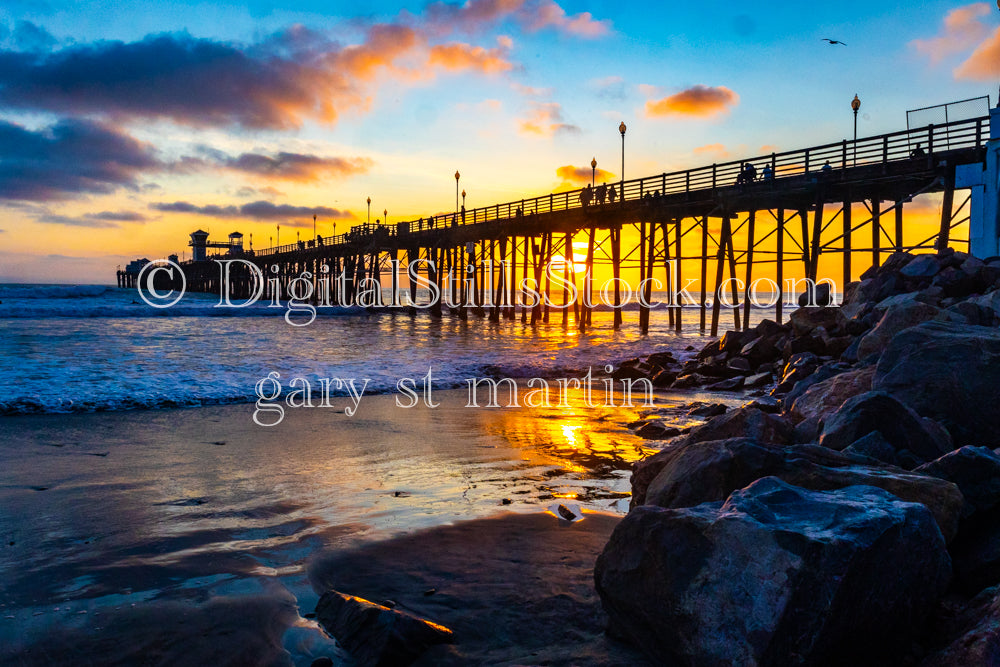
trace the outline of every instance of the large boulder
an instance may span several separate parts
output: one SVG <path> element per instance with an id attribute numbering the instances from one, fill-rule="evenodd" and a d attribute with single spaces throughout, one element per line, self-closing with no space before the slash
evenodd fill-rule
<path id="1" fill-rule="evenodd" d="M 855 396 L 848 400 L 834 413 L 826 419 L 820 438 L 820 444 L 831 449 L 843 450 L 859 439 L 875 431 L 879 432 L 897 451 L 907 451 L 914 456 L 918 464 L 932 461 L 952 450 L 952 443 L 946 432 L 919 415 L 894 397 L 884 392 L 873 391 Z"/>
<path id="2" fill-rule="evenodd" d="M 771 394 L 781 394 L 786 393 L 790 390 L 799 382 L 810 376 L 819 366 L 819 360 L 816 354 L 812 352 L 807 351 L 793 354 L 788 359 L 782 371 L 781 379 L 779 384 Z"/>
<path id="3" fill-rule="evenodd" d="M 803 379 L 796 382 L 784 397 L 784 402 L 789 405 L 793 405 L 796 400 L 813 386 L 834 377 L 851 370 L 851 365 L 841 362 L 829 362 L 820 366 L 812 373 Z"/>
<path id="4" fill-rule="evenodd" d="M 812 385 L 792 402 L 790 412 L 794 421 L 800 421 L 813 418 L 821 421 L 835 411 L 847 400 L 857 395 L 870 391 L 875 368 L 873 366 L 841 373 Z"/>
<path id="5" fill-rule="evenodd" d="M 865 359 L 872 355 L 880 354 L 888 344 L 900 331 L 924 322 L 935 319 L 946 320 L 955 315 L 931 305 L 917 301 L 910 301 L 887 309 L 876 326 L 863 337 L 859 345 L 857 354 L 859 359 Z"/>
<path id="6" fill-rule="evenodd" d="M 714 440 L 738 437 L 750 437 L 764 442 L 782 444 L 791 443 L 791 427 L 781 416 L 768 413 L 756 407 L 742 407 L 715 417 L 701 425 L 692 429 L 685 439 L 685 443 Z"/>
<path id="7" fill-rule="evenodd" d="M 868 485 L 881 488 L 904 500 L 925 504 L 933 514 L 943 535 L 950 540 L 956 533 L 963 505 L 962 497 L 954 483 L 926 476 L 908 473 L 901 469 L 867 464 L 843 454 L 815 445 L 785 447 L 758 442 L 748 438 L 675 445 L 657 453 L 640 476 L 632 475 L 632 508 L 646 504 L 669 508 L 691 507 L 706 502 L 721 501 L 734 491 L 764 477 L 773 476 L 800 487 L 816 490 L 830 490 L 856 485 Z"/>
<path id="8" fill-rule="evenodd" d="M 978 512 L 986 512 L 1000 506 L 1000 455 L 985 447 L 966 446 L 951 452 L 931 462 L 918 467 L 915 472 L 929 475 L 956 483 L 966 502 L 966 514 L 971 515 Z"/>
<path id="9" fill-rule="evenodd" d="M 693 508 L 669 509 L 645 506 L 632 511 L 617 527 L 595 566 L 595 584 L 610 618 L 610 631 L 641 647 L 657 664 L 716 665 L 832 665 L 892 663 L 908 650 L 949 581 L 950 563 L 943 539 L 926 507 L 903 501 L 880 489 L 860 485 L 829 492 L 808 491 L 768 477 L 732 494 L 724 503 L 706 503 Z"/>
<path id="10" fill-rule="evenodd" d="M 928 280 L 932 279 L 941 269 L 941 264 L 936 256 L 931 254 L 917 255 L 911 260 L 900 270 L 900 274 L 909 278 L 924 278 Z"/>
<path id="11" fill-rule="evenodd" d="M 790 321 L 794 333 L 798 336 L 806 336 L 819 327 L 823 327 L 827 332 L 841 331 L 847 320 L 839 307 L 806 307 L 795 310 L 790 316 Z"/>
<path id="12" fill-rule="evenodd" d="M 678 449 L 679 444 L 747 437 L 763 443 L 788 444 L 792 442 L 792 427 L 780 416 L 764 410 L 757 406 L 746 406 L 712 418 L 707 422 L 693 429 L 686 435 L 673 441 L 670 447 L 633 464 L 631 480 L 633 490 L 631 506 L 641 505 L 647 486 L 659 473 L 662 468 Z"/>
<path id="13" fill-rule="evenodd" d="M 983 592 L 974 602 L 973 609 L 968 610 L 960 620 L 964 622 L 960 636 L 954 639 L 949 645 L 933 654 L 920 663 L 920 667 L 945 667 L 968 666 L 991 667 L 1000 664 L 1000 596 L 997 589 L 993 588 Z M 981 598 L 985 598 L 982 604 L 976 604 Z"/>
<path id="14" fill-rule="evenodd" d="M 988 317 L 984 315 L 982 318 L 988 320 L 983 324 L 990 325 L 998 317 L 1000 317 L 1000 290 L 995 290 L 985 294 L 970 298 L 962 303 L 977 307 L 988 313 Z"/>
<path id="15" fill-rule="evenodd" d="M 320 599 L 316 607 L 317 620 L 352 655 L 357 665 L 386 667 L 408 665 L 433 645 L 450 643 L 454 641 L 452 631 L 445 627 L 406 613 L 335 591 L 328 591 Z"/>
<path id="16" fill-rule="evenodd" d="M 1000 421 L 1000 331 L 985 327 L 937 322 L 926 322 L 901 332 L 887 346 L 878 363 L 872 388 L 891 394 L 920 414 L 941 422 L 949 431 L 957 446 L 972 445 L 996 446 L 996 426 Z"/>

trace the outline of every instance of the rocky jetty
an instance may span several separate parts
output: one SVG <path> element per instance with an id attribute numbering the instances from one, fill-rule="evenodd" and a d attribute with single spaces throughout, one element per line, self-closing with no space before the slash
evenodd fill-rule
<path id="1" fill-rule="evenodd" d="M 696 665 L 1000 665 L 1000 449 L 996 428 L 1000 394 L 1000 257 L 984 261 L 949 250 L 929 255 L 895 254 L 846 288 L 842 305 L 799 308 L 784 324 L 766 320 L 751 330 L 727 333 L 683 363 L 667 355 L 628 363 L 630 377 L 657 377 L 659 387 L 716 389 L 763 388 L 755 400 L 681 433 L 646 419 L 640 427 L 661 437 L 661 451 L 634 465 L 632 505 L 597 561 L 594 581 L 610 620 L 609 633 L 640 648 L 657 663 Z"/>

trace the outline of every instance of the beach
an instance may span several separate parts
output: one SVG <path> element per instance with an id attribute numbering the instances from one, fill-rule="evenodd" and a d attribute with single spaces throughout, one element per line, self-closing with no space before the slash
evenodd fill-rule
<path id="1" fill-rule="evenodd" d="M 3 581 L 0 624 L 5 663 L 32 664 L 69 660 L 82 664 L 128 663 L 151 656 L 167 665 L 183 651 L 188 663 L 228 658 L 245 649 L 257 664 L 307 664 L 321 655 L 344 659 L 343 651 L 310 618 L 322 589 L 323 561 L 378 553 L 382 567 L 333 577 L 350 594 L 406 599 L 417 582 L 436 575 L 440 591 L 459 584 L 459 599 L 473 598 L 479 611 L 437 620 L 463 627 L 510 605 L 482 582 L 508 591 L 534 576 L 551 583 L 545 591 L 528 586 L 540 599 L 565 601 L 559 615 L 511 607 L 509 627 L 543 621 L 565 626 L 556 616 L 585 617 L 586 649 L 569 648 L 584 640 L 564 638 L 568 665 L 595 651 L 589 664 L 608 664 L 600 609 L 592 585 L 592 565 L 615 523 L 628 510 L 630 464 L 653 450 L 626 428 L 641 409 L 587 407 L 578 391 L 567 408 L 469 409 L 465 390 L 444 390 L 434 394 L 439 407 L 398 408 L 394 394 L 367 396 L 352 418 L 342 408 L 289 410 L 280 426 L 266 429 L 254 424 L 252 403 L 179 409 L 0 417 L 4 479 L 0 492 Z M 470 650 L 492 652 L 490 660 L 523 659 L 528 646 L 485 636 Z M 596 513 L 570 528 L 548 509 L 562 504 Z M 691 397 L 660 394 L 657 405 L 683 408 Z M 475 519 L 486 521 L 471 526 L 435 537 L 434 529 Z M 464 542 L 469 560 L 455 562 L 457 544 Z M 434 617 L 438 611 L 433 604 L 414 607 Z M 400 551 L 392 539 L 420 547 Z M 517 541 L 496 540 L 510 529 Z M 559 656 L 559 643 L 549 643 L 551 655 Z M 484 556 L 480 568 L 472 553 Z"/>

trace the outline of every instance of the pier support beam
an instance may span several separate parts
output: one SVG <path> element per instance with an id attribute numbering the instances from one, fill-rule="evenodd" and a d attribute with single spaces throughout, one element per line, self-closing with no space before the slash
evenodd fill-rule
<path id="1" fill-rule="evenodd" d="M 986 258 L 1000 254 L 1000 184 L 1000 102 L 997 107 L 990 110 L 990 136 L 985 149 L 984 164 L 972 164 L 959 166 L 957 187 L 971 188 L 970 211 L 970 252 L 977 257 Z"/>
<path id="2" fill-rule="evenodd" d="M 843 244 L 843 282 L 841 286 L 841 290 L 845 289 L 847 285 L 851 282 L 852 270 L 851 264 L 852 248 L 852 204 L 849 200 L 845 200 L 843 206 Z"/>

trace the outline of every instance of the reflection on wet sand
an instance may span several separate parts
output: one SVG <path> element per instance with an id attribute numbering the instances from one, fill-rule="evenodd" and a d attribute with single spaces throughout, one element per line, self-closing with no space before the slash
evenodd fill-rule
<path id="1" fill-rule="evenodd" d="M 250 406 L 223 406 L 190 410 L 4 418 L 0 468 L 6 471 L 0 489 L 0 660 L 42 665 L 75 643 L 51 642 L 52 636 L 75 637 L 72 628 L 92 638 L 75 644 L 72 656 L 83 665 L 117 641 L 114 656 L 170 655 L 176 644 L 225 633 L 229 619 L 212 620 L 213 609 L 236 610 L 242 602 L 264 605 L 268 611 L 247 611 L 246 624 L 261 623 L 262 656 L 276 623 L 285 629 L 275 634 L 292 662 L 304 663 L 330 640 L 302 616 L 313 610 L 317 598 L 304 572 L 316 554 L 348 549 L 419 529 L 494 515 L 504 510 L 539 513 L 558 500 L 621 514 L 627 510 L 629 465 L 652 450 L 623 426 L 641 415 L 639 408 L 588 407 L 576 396 L 568 408 L 466 409 L 464 392 L 436 392 L 441 408 L 400 410 L 391 396 L 372 396 L 354 418 L 326 411 L 294 410 L 281 428 L 268 430 L 253 426 Z M 189 625 L 160 622 L 172 609 L 187 609 Z M 299 614 L 279 611 L 294 604 Z M 239 631 L 225 635 L 239 642 Z"/>

